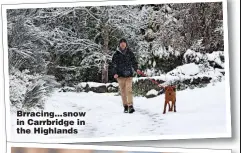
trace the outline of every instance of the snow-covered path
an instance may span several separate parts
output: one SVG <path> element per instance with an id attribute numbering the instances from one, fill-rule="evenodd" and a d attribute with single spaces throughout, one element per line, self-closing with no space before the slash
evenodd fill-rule
<path id="1" fill-rule="evenodd" d="M 16 135 L 16 114 L 12 114 L 12 137 L 11 141 L 33 141 L 38 142 L 43 141 L 40 139 L 59 138 L 64 139 L 73 138 L 88 138 L 115 137 L 118 141 L 118 137 L 131 136 L 131 137 L 140 136 L 180 135 L 190 136 L 194 135 L 225 134 L 228 132 L 226 112 L 225 89 L 225 83 L 221 82 L 212 87 L 211 83 L 208 87 L 193 90 L 189 89 L 177 92 L 177 113 L 169 112 L 166 114 L 162 114 L 164 103 L 164 95 L 149 99 L 142 97 L 134 97 L 134 103 L 136 111 L 134 114 L 125 114 L 124 115 L 120 96 L 116 96 L 112 93 L 99 94 L 95 93 L 82 93 L 66 92 L 68 93 L 58 92 L 54 93 L 46 102 L 45 111 L 54 111 L 55 113 L 70 112 L 86 112 L 86 116 L 83 118 L 86 122 L 86 126 L 76 126 L 73 128 L 78 128 L 78 134 L 74 135 L 49 135 L 45 136 L 41 135 L 27 135 L 27 137 L 23 139 L 26 135 Z"/>

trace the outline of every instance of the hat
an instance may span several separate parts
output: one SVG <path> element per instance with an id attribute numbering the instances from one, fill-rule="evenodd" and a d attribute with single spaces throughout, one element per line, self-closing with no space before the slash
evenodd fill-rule
<path id="1" fill-rule="evenodd" d="M 123 42 L 125 42 L 127 45 L 127 40 L 123 38 L 121 40 L 120 38 L 119 44 Z"/>

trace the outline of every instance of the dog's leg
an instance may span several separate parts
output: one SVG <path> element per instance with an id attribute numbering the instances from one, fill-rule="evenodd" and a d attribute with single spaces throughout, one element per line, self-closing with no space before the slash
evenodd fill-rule
<path id="1" fill-rule="evenodd" d="M 172 111 L 172 107 L 170 103 L 171 102 L 168 102 L 169 110 L 169 112 Z"/>
<path id="2" fill-rule="evenodd" d="M 172 100 L 170 106 L 169 111 L 173 111 L 173 102 Z"/>
<path id="3" fill-rule="evenodd" d="M 166 112 L 167 103 L 169 102 L 165 101 L 163 114 L 167 113 Z"/>
<path id="4" fill-rule="evenodd" d="M 174 101 L 174 112 L 176 112 L 176 98 Z"/>

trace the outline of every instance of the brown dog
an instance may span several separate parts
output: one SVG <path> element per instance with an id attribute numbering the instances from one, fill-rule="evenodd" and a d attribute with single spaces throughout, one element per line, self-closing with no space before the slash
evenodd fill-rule
<path id="1" fill-rule="evenodd" d="M 169 111 L 173 111 L 173 108 L 175 113 L 176 111 L 176 87 L 174 86 L 166 86 L 165 89 L 165 101 L 163 114 L 167 113 L 166 112 L 166 110 L 167 104 L 169 107 Z M 172 106 L 170 106 L 170 101 L 172 104 Z"/>

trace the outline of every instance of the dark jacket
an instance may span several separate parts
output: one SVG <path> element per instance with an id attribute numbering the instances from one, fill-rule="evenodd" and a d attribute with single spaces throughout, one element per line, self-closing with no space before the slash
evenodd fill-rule
<path id="1" fill-rule="evenodd" d="M 116 74 L 120 77 L 133 77 L 133 68 L 136 71 L 138 68 L 138 64 L 135 57 L 133 52 L 127 47 L 125 52 L 123 52 L 118 48 L 116 52 L 114 54 L 112 58 L 113 69 L 113 73 L 114 75 Z"/>

